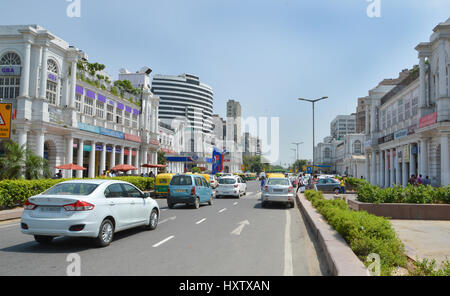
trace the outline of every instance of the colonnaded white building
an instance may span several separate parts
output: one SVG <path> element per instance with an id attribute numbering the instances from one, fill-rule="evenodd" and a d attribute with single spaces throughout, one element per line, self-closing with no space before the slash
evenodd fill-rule
<path id="1" fill-rule="evenodd" d="M 419 66 L 415 69 L 394 88 L 381 98 L 372 98 L 369 102 L 371 121 L 365 123 L 371 127 L 366 129 L 366 173 L 371 183 L 383 187 L 388 187 L 397 184 L 406 186 L 410 176 L 421 174 L 424 179 L 428 175 L 433 186 L 444 186 L 450 184 L 450 151 L 449 147 L 450 129 L 450 93 L 449 89 L 450 81 L 450 18 L 447 21 L 436 26 L 429 42 L 420 43 L 416 48 L 419 59 Z"/>
<path id="2" fill-rule="evenodd" d="M 120 93 L 103 70 L 93 74 L 83 68 L 82 61 L 87 61 L 86 54 L 38 25 L 22 25 L 20 26 L 0 26 L 0 99 L 4 102 L 10 102 L 17 111 L 17 115 L 12 122 L 12 140 L 33 150 L 37 155 L 48 159 L 51 168 L 62 164 L 75 163 L 88 169 L 83 176 L 92 178 L 119 164 L 131 164 L 139 168 L 135 173 L 148 172 L 148 169 L 139 167 L 145 163 L 157 164 L 158 134 L 158 114 L 159 98 L 150 92 L 149 85 L 143 88 L 142 98 L 125 92 Z M 72 172 L 67 170 L 64 177 L 72 177 Z M 76 177 L 82 177 L 84 172 L 77 170 Z M 140 73 L 144 76 L 149 74 Z"/>

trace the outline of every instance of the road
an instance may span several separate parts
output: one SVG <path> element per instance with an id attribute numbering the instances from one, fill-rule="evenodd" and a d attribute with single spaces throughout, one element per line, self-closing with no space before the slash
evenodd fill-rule
<path id="1" fill-rule="evenodd" d="M 248 195 L 239 199 L 215 199 L 212 206 L 202 205 L 198 210 L 178 204 L 174 209 L 168 209 L 164 199 L 157 200 L 161 208 L 160 223 L 155 231 L 135 229 L 117 233 L 112 244 L 105 248 L 95 248 L 89 239 L 71 238 L 56 238 L 51 246 L 42 246 L 35 242 L 32 236 L 22 234 L 19 229 L 19 221 L 0 224 L 0 275 L 66 275 L 66 270 L 69 263 L 66 259 L 69 253 L 77 253 L 81 259 L 81 275 L 193 275 L 239 276 L 315 275 L 326 275 L 326 265 L 324 257 L 317 245 L 311 238 L 310 232 L 297 207 L 274 206 L 269 208 L 261 207 L 258 181 L 248 182 Z"/>

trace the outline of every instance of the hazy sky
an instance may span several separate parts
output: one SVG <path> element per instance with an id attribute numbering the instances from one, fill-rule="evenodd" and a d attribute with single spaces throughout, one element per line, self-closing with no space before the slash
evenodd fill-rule
<path id="1" fill-rule="evenodd" d="M 381 0 L 381 18 L 369 18 L 365 12 L 370 3 L 366 0 L 201 0 L 127 0 L 81 0 L 81 18 L 68 18 L 66 8 L 70 3 L 65 0 L 2 0 L 0 15 L 2 24 L 38 24 L 87 53 L 90 61 L 106 64 L 107 72 L 116 78 L 120 67 L 135 71 L 147 64 L 157 74 L 175 74 L 190 73 L 199 76 L 201 81 L 213 87 L 215 95 L 214 112 L 224 116 L 228 98 L 241 101 L 243 116 L 280 116 L 280 146 L 282 163 L 292 162 L 294 158 L 291 142 L 302 141 L 300 158 L 312 158 L 312 113 L 310 104 L 297 101 L 298 97 L 315 98 L 327 95 L 330 99 L 316 104 L 316 143 L 329 135 L 330 123 L 337 114 L 349 114 L 356 111 L 357 98 L 364 96 L 384 78 L 396 77 L 402 69 L 411 67 L 419 62 L 414 47 L 420 42 L 428 41 L 434 27 L 450 17 L 450 0 Z"/>

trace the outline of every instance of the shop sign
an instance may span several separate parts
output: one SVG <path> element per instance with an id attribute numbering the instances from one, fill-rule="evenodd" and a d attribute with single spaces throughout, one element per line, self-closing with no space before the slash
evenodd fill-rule
<path id="1" fill-rule="evenodd" d="M 21 74 L 21 67 L 19 66 L 0 66 L 0 76 L 8 75 L 9 76 L 17 76 Z"/>
<path id="2" fill-rule="evenodd" d="M 384 143 L 394 140 L 394 135 L 392 132 L 391 134 L 384 136 Z"/>
<path id="3" fill-rule="evenodd" d="M 134 135 L 128 134 L 124 134 L 124 139 L 127 140 L 135 142 L 141 143 L 141 137 Z"/>
<path id="4" fill-rule="evenodd" d="M 101 127 L 99 129 L 99 134 L 113 137 L 117 138 L 124 139 L 124 133 L 122 132 L 109 129 Z"/>
<path id="5" fill-rule="evenodd" d="M 417 129 L 417 124 L 418 123 L 414 124 L 408 127 L 407 130 L 407 135 L 409 135 L 414 134 L 416 129 Z"/>
<path id="6" fill-rule="evenodd" d="M 410 152 L 410 148 L 409 144 L 406 145 L 405 146 L 404 144 L 402 153 L 403 157 L 403 161 L 408 162 L 410 162 L 410 155 L 409 150 Z"/>
<path id="7" fill-rule="evenodd" d="M 87 124 L 79 122 L 78 123 L 78 128 L 81 130 L 88 131 L 90 132 L 99 134 L 100 132 L 100 128 L 96 126 L 94 126 Z"/>
<path id="8" fill-rule="evenodd" d="M 430 114 L 425 116 L 421 117 L 419 121 L 419 128 L 422 128 L 435 124 L 437 120 L 437 112 L 434 112 Z"/>
<path id="9" fill-rule="evenodd" d="M 394 139 L 399 139 L 407 136 L 408 135 L 408 131 L 407 129 L 403 129 L 401 130 L 400 130 L 394 133 Z"/>
<path id="10" fill-rule="evenodd" d="M 384 142 L 384 137 L 380 137 L 379 139 L 378 137 L 378 144 L 383 144 Z"/>

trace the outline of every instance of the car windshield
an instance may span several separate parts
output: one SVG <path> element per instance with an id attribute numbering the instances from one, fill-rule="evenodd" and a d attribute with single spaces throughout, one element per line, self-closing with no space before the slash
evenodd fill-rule
<path id="1" fill-rule="evenodd" d="M 82 183 L 61 183 L 63 184 L 58 184 L 49 189 L 42 194 L 49 195 L 88 195 L 92 193 L 98 186 L 98 184 Z"/>
<path id="2" fill-rule="evenodd" d="M 191 176 L 174 176 L 171 181 L 170 184 L 171 185 L 192 185 L 192 180 Z"/>
<path id="3" fill-rule="evenodd" d="M 290 184 L 289 185 L 289 180 L 287 179 L 269 179 L 268 184 L 269 185 L 276 185 L 289 186 Z"/>
<path id="4" fill-rule="evenodd" d="M 219 184 L 234 184 L 236 183 L 236 179 L 228 178 L 224 178 L 219 180 Z"/>

